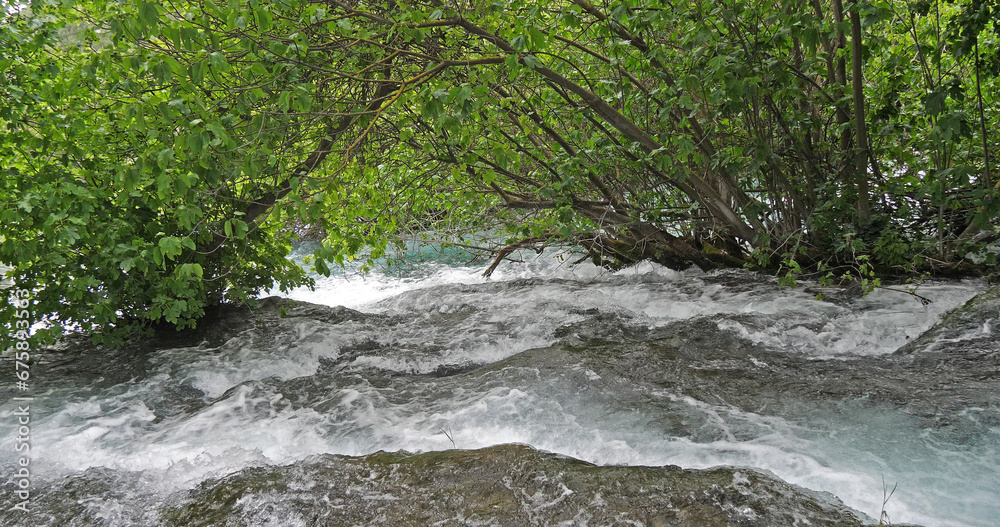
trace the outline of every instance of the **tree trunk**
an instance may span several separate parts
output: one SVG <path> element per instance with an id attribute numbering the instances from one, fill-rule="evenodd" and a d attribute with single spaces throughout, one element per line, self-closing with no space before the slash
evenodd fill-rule
<path id="1" fill-rule="evenodd" d="M 837 102 L 837 113 L 838 123 L 842 128 L 840 139 L 840 152 L 847 152 L 850 147 L 851 132 L 847 126 L 850 120 L 850 112 L 844 103 Z M 836 56 L 839 50 L 846 48 L 846 38 L 841 26 L 844 21 L 844 13 L 842 0 L 833 0 L 833 7 L 834 20 L 837 26 L 837 36 L 832 53 Z M 846 63 L 842 56 L 836 59 L 836 66 L 833 72 L 833 82 L 837 88 L 836 95 L 839 100 L 846 95 Z"/>
<path id="2" fill-rule="evenodd" d="M 991 166 L 991 160 L 988 137 L 988 133 L 985 121 L 984 106 L 980 78 L 980 56 L 977 36 L 974 44 L 975 58 L 975 71 L 976 79 L 977 99 L 984 152 L 984 159 L 983 188 L 988 189 L 992 187 Z"/>
<path id="3" fill-rule="evenodd" d="M 868 170 L 869 153 L 865 106 L 863 78 L 863 49 L 861 19 L 856 2 L 850 12 L 852 31 L 852 76 L 853 98 L 856 138 L 855 169 L 855 179 L 857 187 L 857 214 L 860 222 L 865 222 L 868 218 L 870 212 Z"/>

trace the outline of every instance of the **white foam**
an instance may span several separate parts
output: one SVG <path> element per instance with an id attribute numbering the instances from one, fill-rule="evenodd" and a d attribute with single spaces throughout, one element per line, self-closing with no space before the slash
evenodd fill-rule
<path id="1" fill-rule="evenodd" d="M 519 324 L 520 335 L 533 335 L 524 343 L 539 346 L 554 327 L 574 320 L 573 313 L 588 309 L 622 313 L 651 327 L 700 316 L 727 316 L 719 321 L 719 328 L 772 347 L 824 357 L 843 355 L 868 355 L 889 353 L 930 328 L 945 312 L 965 302 L 976 293 L 977 282 L 922 285 L 917 292 L 932 301 L 927 306 L 908 293 L 879 288 L 847 307 L 823 301 L 800 289 L 779 289 L 772 284 L 732 291 L 699 270 L 674 271 L 648 261 L 611 274 L 589 263 L 570 267 L 562 254 L 527 255 L 523 264 L 500 265 L 491 281 L 480 277 L 480 267 L 449 267 L 424 264 L 421 278 L 394 278 L 381 274 L 362 279 L 341 275 L 319 283 L 315 291 L 296 290 L 290 297 L 328 305 L 341 305 L 377 313 L 406 313 L 426 317 L 429 313 L 450 314 L 468 307 L 476 286 L 488 291 L 488 283 L 502 283 L 530 277 L 547 279 L 546 283 L 478 295 L 471 305 L 493 315 L 492 319 L 478 318 L 483 322 L 511 321 Z M 448 287 L 458 284 L 473 286 L 471 292 Z M 733 318 L 728 315 L 744 315 L 752 318 Z M 501 355 L 485 353 L 483 358 Z"/>

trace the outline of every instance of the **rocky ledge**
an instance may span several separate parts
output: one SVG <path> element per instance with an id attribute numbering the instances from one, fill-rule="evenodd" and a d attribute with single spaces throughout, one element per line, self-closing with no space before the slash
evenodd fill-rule
<path id="1" fill-rule="evenodd" d="M 181 505 L 163 514 L 169 525 L 188 526 L 231 525 L 307 525 L 311 526 L 376 525 L 504 526 L 559 525 L 699 526 L 775 526 L 780 525 L 847 526 L 864 524 L 859 516 L 831 495 L 805 490 L 757 470 L 729 468 L 686 470 L 674 466 L 654 467 L 599 466 L 520 445 L 502 445 L 476 450 L 453 450 L 415 454 L 381 452 L 362 457 L 318 456 L 289 466 L 249 468 L 219 480 L 207 482 L 189 494 Z"/>

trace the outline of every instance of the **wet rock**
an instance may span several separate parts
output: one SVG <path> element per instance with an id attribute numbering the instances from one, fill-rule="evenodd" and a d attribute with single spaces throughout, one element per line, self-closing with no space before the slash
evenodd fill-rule
<path id="1" fill-rule="evenodd" d="M 564 343 L 569 344 L 581 344 L 594 341 L 619 342 L 630 339 L 634 340 L 649 332 L 646 328 L 635 324 L 631 318 L 619 313 L 603 313 L 596 309 L 592 309 L 577 314 L 587 317 L 578 322 L 563 325 L 555 329 L 554 336 Z"/>
<path id="2" fill-rule="evenodd" d="M 574 359 L 558 357 L 563 353 L 575 354 L 585 367 L 606 379 L 620 378 L 644 390 L 666 392 L 708 403 L 735 407 L 744 411 L 795 419 L 820 407 L 844 406 L 851 409 L 884 406 L 898 409 L 935 427 L 949 426 L 970 408 L 1000 409 L 1000 342 L 982 338 L 943 345 L 939 335 L 920 337 L 921 352 L 902 355 L 840 357 L 823 359 L 769 349 L 726 331 L 720 331 L 717 317 L 705 317 L 673 323 L 635 339 L 612 342 L 597 339 L 582 343 L 560 344 L 546 350 L 530 350 L 501 364 L 557 364 Z M 976 417 L 1000 426 L 1000 414 L 992 410 Z M 958 323 L 931 332 L 960 332 Z M 979 324 L 980 314 L 973 317 L 969 325 Z"/>
<path id="3" fill-rule="evenodd" d="M 480 525 L 521 527 L 530 525 L 763 526 L 788 525 L 863 525 L 861 518 L 830 495 L 808 491 L 751 469 L 722 468 L 700 471 L 671 467 L 603 467 L 517 445 L 502 445 L 473 451 L 459 450 L 415 454 L 381 452 L 362 457 L 320 456 L 288 466 L 247 469 L 223 479 L 206 482 L 184 499 L 182 504 L 164 511 L 165 524 L 181 526 L 226 525 Z"/>
<path id="4" fill-rule="evenodd" d="M 161 525 L 160 516 L 155 505 L 159 500 L 143 490 L 149 486 L 142 474 L 105 468 L 92 468 L 80 474 L 42 485 L 31 493 L 28 514 L 11 508 L 20 500 L 14 494 L 12 488 L 3 487 L 0 496 L 0 525 L 15 527 L 26 525 L 72 527 L 88 527 L 130 525 L 151 527 Z M 137 507 L 135 503 L 144 503 L 144 507 Z"/>
<path id="5" fill-rule="evenodd" d="M 963 354 L 979 353 L 994 354 L 1000 351 L 1000 286 L 994 286 L 988 290 L 974 297 L 963 306 L 946 314 L 939 323 L 916 339 L 910 342 L 895 352 L 896 355 L 907 355 L 919 352 L 933 352 L 937 351 L 949 353 L 958 351 Z"/>

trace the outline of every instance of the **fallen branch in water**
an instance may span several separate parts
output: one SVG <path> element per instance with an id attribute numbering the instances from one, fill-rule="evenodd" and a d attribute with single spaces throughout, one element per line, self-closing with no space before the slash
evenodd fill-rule
<path id="1" fill-rule="evenodd" d="M 496 255 L 493 262 L 483 273 L 484 277 L 489 278 L 502 261 L 513 252 L 518 249 L 532 246 L 535 251 L 539 253 L 544 249 L 547 238 L 537 237 L 531 237 L 506 246 L 496 251 Z M 539 242 L 542 245 L 538 246 Z"/>
<path id="2" fill-rule="evenodd" d="M 930 304 L 933 302 L 928 298 L 918 294 L 914 291 L 892 287 L 886 286 L 877 286 L 878 289 L 882 289 L 892 291 L 908 294 L 916 298 L 925 306 Z"/>

